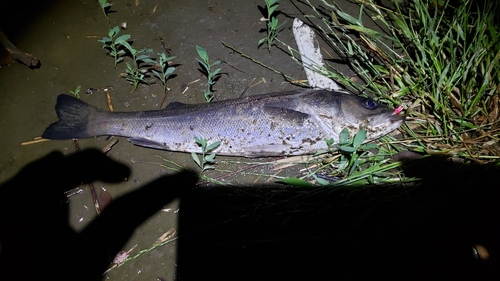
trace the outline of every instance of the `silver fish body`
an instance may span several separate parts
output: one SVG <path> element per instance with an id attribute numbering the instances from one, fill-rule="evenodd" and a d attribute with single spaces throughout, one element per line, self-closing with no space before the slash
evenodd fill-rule
<path id="1" fill-rule="evenodd" d="M 194 137 L 205 138 L 209 144 L 221 140 L 221 145 L 213 151 L 220 155 L 242 156 L 249 157 L 310 154 L 327 148 L 325 140 L 332 138 L 338 142 L 340 131 L 346 126 L 352 134 L 364 127 L 367 131 L 367 140 L 373 140 L 398 128 L 404 121 L 404 117 L 397 115 L 394 110 L 381 105 L 377 105 L 374 101 L 343 93 L 323 90 L 299 90 L 295 91 L 266 94 L 203 104 L 186 104 L 174 103 L 161 110 L 134 112 L 109 112 L 98 109 L 68 95 L 59 95 L 55 109 L 60 120 L 47 127 L 42 137 L 49 139 L 59 139 L 82 138 L 110 135 L 127 137 L 129 141 L 136 145 L 159 149 L 186 152 L 201 152 L 201 148 L 194 142 Z"/>

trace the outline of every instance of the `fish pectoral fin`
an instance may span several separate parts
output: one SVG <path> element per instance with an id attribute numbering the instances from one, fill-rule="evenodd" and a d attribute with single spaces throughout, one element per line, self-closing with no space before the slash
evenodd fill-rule
<path id="1" fill-rule="evenodd" d="M 246 157 L 253 157 L 274 156 L 278 156 L 289 155 L 291 152 L 291 146 L 289 145 L 280 145 L 276 144 L 278 145 L 267 145 L 259 146 L 245 147 L 243 148 L 245 156 Z"/>
<path id="2" fill-rule="evenodd" d="M 300 124 L 306 119 L 310 117 L 310 115 L 306 113 L 283 107 L 271 106 L 264 106 L 263 110 L 266 113 L 274 116 L 278 116 L 282 119 L 288 121 Z"/>
<path id="3" fill-rule="evenodd" d="M 163 143 L 156 142 L 145 138 L 128 138 L 128 141 L 135 145 L 152 148 L 161 149 L 167 149 L 166 145 Z"/>

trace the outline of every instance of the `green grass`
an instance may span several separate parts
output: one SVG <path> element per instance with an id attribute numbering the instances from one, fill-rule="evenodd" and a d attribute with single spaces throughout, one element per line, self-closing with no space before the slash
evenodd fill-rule
<path id="1" fill-rule="evenodd" d="M 335 54 L 334 59 L 339 59 L 354 71 L 355 76 L 348 76 L 328 62 L 328 76 L 354 93 L 371 96 L 379 102 L 395 108 L 402 105 L 408 121 L 398 130 L 403 134 L 396 138 L 389 136 L 382 137 L 374 147 L 363 147 L 354 139 L 363 137 L 358 133 L 352 139 L 335 144 L 325 139 L 332 149 L 304 162 L 308 173 L 299 177 L 283 178 L 279 182 L 301 186 L 321 186 L 355 188 L 372 184 L 384 184 L 413 182 L 419 179 L 406 177 L 401 169 L 402 164 L 391 160 L 391 156 L 406 151 L 416 152 L 422 155 L 436 154 L 445 155 L 463 163 L 499 161 L 500 155 L 500 97 L 500 40 L 495 12 L 500 6 L 497 2 L 487 2 L 483 8 L 472 1 L 444 2 L 439 6 L 432 1 L 419 0 L 402 2 L 394 0 L 392 8 L 378 6 L 373 0 L 355 1 L 360 9 L 355 15 L 347 14 L 330 1 L 322 1 L 321 5 L 315 6 L 306 0 L 313 12 L 310 23 Z M 277 39 L 275 39 L 289 49 L 291 57 L 300 63 L 297 50 Z M 367 26 L 378 26 L 374 30 Z"/>
<path id="2" fill-rule="evenodd" d="M 351 16 L 329 1 L 323 1 L 320 9 L 308 2 L 315 12 L 311 17 L 319 18 L 323 23 L 316 25 L 321 36 L 344 62 L 356 72 L 356 79 L 346 76 L 331 65 L 329 74 L 331 78 L 341 83 L 354 92 L 372 92 L 379 102 L 395 106 L 403 104 L 409 119 L 403 129 L 406 142 L 402 146 L 406 149 L 423 153 L 443 153 L 481 162 L 499 159 L 499 115 L 500 46 L 497 21 L 495 21 L 495 12 L 500 5 L 493 1 L 480 8 L 474 1 L 448 1 L 439 7 L 431 1 L 419 0 L 405 2 L 393 1 L 393 10 L 378 6 L 373 0 L 355 1 L 359 6 L 359 13 Z M 372 21 L 379 26 L 378 30 L 367 27 L 367 21 Z"/>
<path id="3" fill-rule="evenodd" d="M 404 127 L 406 138 L 412 140 L 410 149 L 426 153 L 448 153 L 476 161 L 498 159 L 498 148 L 485 150 L 485 145 L 498 140 L 499 121 L 498 106 L 500 71 L 500 45 L 495 13 L 499 5 L 493 1 L 480 8 L 472 1 L 445 2 L 441 7 L 429 0 L 408 1 L 408 7 L 394 0 L 395 11 L 384 9 L 371 0 L 359 1 L 359 14 L 354 16 L 346 14 L 335 5 L 322 1 L 331 16 L 327 18 L 318 9 L 314 16 L 322 20 L 323 24 L 320 28 L 322 35 L 337 54 L 348 63 L 363 83 L 357 83 L 331 67 L 331 77 L 339 80 L 355 92 L 366 90 L 376 95 L 381 102 L 395 105 L 404 104 L 410 121 Z M 363 15 L 369 16 L 382 30 L 369 29 L 363 22 Z"/>

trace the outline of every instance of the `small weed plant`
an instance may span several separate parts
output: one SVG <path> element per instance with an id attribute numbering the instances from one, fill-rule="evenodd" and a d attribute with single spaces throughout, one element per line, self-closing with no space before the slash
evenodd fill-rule
<path id="1" fill-rule="evenodd" d="M 126 49 L 125 43 L 129 45 L 127 41 L 130 39 L 130 34 L 125 34 L 121 35 L 114 39 L 118 34 L 120 30 L 118 26 L 110 28 L 108 32 L 109 37 L 105 37 L 97 41 L 103 43 L 102 49 L 107 49 L 109 55 L 113 57 L 115 61 L 114 66 L 116 68 L 118 63 L 122 61 L 127 54 Z"/>
<path id="2" fill-rule="evenodd" d="M 200 146 L 202 150 L 202 154 L 200 158 L 196 153 L 192 152 L 191 155 L 193 159 L 196 163 L 201 169 L 200 173 L 202 173 L 207 170 L 210 169 L 214 169 L 215 158 L 216 154 L 214 153 L 209 153 L 213 150 L 219 146 L 221 142 L 219 141 L 215 142 L 211 144 L 208 144 L 206 139 L 195 137 L 195 142 Z"/>
<path id="3" fill-rule="evenodd" d="M 278 30 L 284 25 L 284 23 L 280 25 L 276 16 L 277 12 L 276 11 L 279 5 L 279 0 L 265 0 L 266 7 L 267 13 L 266 17 L 267 27 L 267 37 L 261 39 L 258 43 L 258 47 L 266 43 L 269 50 L 272 45 L 274 45 L 274 42 L 279 32 Z"/>
<path id="4" fill-rule="evenodd" d="M 216 61 L 211 64 L 209 57 L 205 49 L 197 45 L 196 46 L 196 50 L 201 59 L 196 59 L 199 63 L 205 76 L 207 77 L 207 88 L 204 94 L 204 96 L 207 102 L 212 101 L 214 97 L 213 94 L 212 87 L 216 82 L 216 81 L 220 76 L 220 68 L 213 70 L 213 67 L 222 63 L 222 61 Z"/>
<path id="5" fill-rule="evenodd" d="M 78 98 L 80 97 L 79 93 L 81 89 L 81 85 L 78 86 L 74 89 L 76 90 L 71 90 L 70 89 L 69 94 L 74 96 Z"/>
<path id="6" fill-rule="evenodd" d="M 153 69 L 151 70 L 156 77 L 160 80 L 163 86 L 163 90 L 165 94 L 168 90 L 169 90 L 167 86 L 167 81 L 175 70 L 175 66 L 169 66 L 168 62 L 177 57 L 173 56 L 167 57 L 165 53 L 158 53 L 159 58 L 160 70 L 160 71 Z"/>
<path id="7" fill-rule="evenodd" d="M 131 65 L 128 61 L 126 64 L 126 74 L 125 78 L 133 87 L 131 92 L 135 91 L 140 83 L 148 84 L 152 83 L 148 80 L 149 76 L 149 68 L 144 68 L 156 63 L 153 58 L 152 59 L 148 53 L 152 53 L 152 49 L 142 49 L 138 50 L 132 47 L 131 44 L 126 41 L 123 42 L 120 42 L 128 51 L 133 61 Z"/>
<path id="8" fill-rule="evenodd" d="M 321 185 L 335 187 L 348 186 L 352 187 L 363 186 L 370 184 L 384 184 L 398 182 L 402 182 L 400 173 L 393 170 L 401 166 L 401 162 L 390 162 L 388 156 L 392 154 L 392 149 L 389 144 L 385 146 L 373 143 L 364 143 L 366 139 L 366 130 L 362 129 L 350 138 L 348 129 L 344 127 L 339 136 L 339 142 L 335 144 L 333 139 L 324 139 L 329 150 L 316 153 L 324 156 L 319 163 L 307 163 L 309 173 L 301 178 L 287 178 L 280 180 L 280 182 L 300 186 L 312 186 L 311 182 L 305 179 L 311 178 Z M 415 179 L 406 178 L 405 181 L 411 181 Z"/>
<path id="9" fill-rule="evenodd" d="M 134 87 L 131 91 L 131 93 L 135 91 L 137 89 L 138 85 L 142 83 L 145 84 L 151 84 L 148 80 L 149 75 L 148 74 L 146 69 L 141 69 L 131 65 L 129 62 L 126 62 L 126 72 L 124 76 L 124 78 Z"/>

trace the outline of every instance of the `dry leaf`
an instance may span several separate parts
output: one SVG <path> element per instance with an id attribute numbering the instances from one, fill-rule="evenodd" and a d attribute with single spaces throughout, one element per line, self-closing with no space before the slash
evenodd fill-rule
<path id="1" fill-rule="evenodd" d="M 166 232 L 157 239 L 153 245 L 158 244 L 160 244 L 174 237 L 176 233 L 176 229 L 174 227 Z"/>

